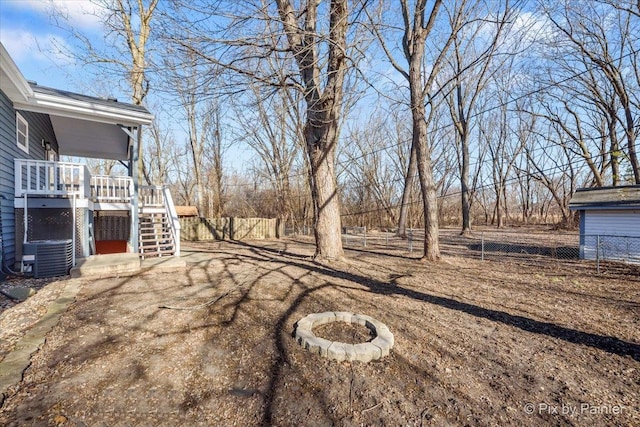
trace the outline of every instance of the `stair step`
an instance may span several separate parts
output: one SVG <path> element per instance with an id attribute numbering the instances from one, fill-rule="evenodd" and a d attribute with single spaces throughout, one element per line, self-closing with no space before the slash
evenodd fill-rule
<path id="1" fill-rule="evenodd" d="M 157 244 L 153 244 L 149 245 L 140 245 L 139 248 L 146 251 L 154 251 L 160 249 L 174 249 L 174 245 L 172 244 L 163 244 L 155 245 Z"/>
<path id="2" fill-rule="evenodd" d="M 172 236 L 172 235 L 171 231 L 151 231 L 149 232 L 140 232 L 140 236 L 158 236 L 156 237 L 165 236 Z"/>
<path id="3" fill-rule="evenodd" d="M 161 242 L 169 242 L 173 243 L 173 239 L 170 237 L 164 237 L 146 236 L 142 237 L 142 235 L 140 239 L 139 237 L 139 241 L 144 242 L 152 242 L 156 243 Z"/>
<path id="4" fill-rule="evenodd" d="M 173 252 L 169 252 L 167 253 L 163 253 L 159 254 L 157 253 L 143 254 L 142 257 L 143 259 L 150 258 L 160 258 L 172 256 L 176 253 Z"/>
<path id="5" fill-rule="evenodd" d="M 168 226 L 167 225 L 155 224 L 156 225 L 146 226 L 142 226 L 138 228 L 141 230 L 146 230 L 144 231 L 153 230 L 168 230 L 172 229 Z"/>
<path id="6" fill-rule="evenodd" d="M 143 255 L 148 256 L 154 254 L 171 254 L 175 253 L 175 251 L 172 247 L 171 249 L 164 249 L 151 251 L 145 252 L 141 252 Z"/>
<path id="7" fill-rule="evenodd" d="M 174 243 L 169 241 L 165 242 L 149 241 L 141 241 L 139 245 L 139 247 L 145 248 L 166 247 L 173 247 Z"/>

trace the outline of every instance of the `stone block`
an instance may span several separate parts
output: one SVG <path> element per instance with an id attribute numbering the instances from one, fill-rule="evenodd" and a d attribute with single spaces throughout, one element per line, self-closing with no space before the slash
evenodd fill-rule
<path id="1" fill-rule="evenodd" d="M 328 347 L 327 352 L 327 357 L 334 360 L 341 361 L 345 361 L 346 357 L 345 343 L 336 342 L 332 342 L 332 344 Z"/>
<path id="2" fill-rule="evenodd" d="M 336 321 L 340 321 L 348 323 L 351 323 L 351 320 L 354 314 L 350 312 L 334 312 L 335 317 Z"/>
<path id="3" fill-rule="evenodd" d="M 381 349 L 371 343 L 361 343 L 353 345 L 356 351 L 356 360 L 364 362 L 368 362 L 374 360 L 380 359 L 382 356 Z"/>
<path id="4" fill-rule="evenodd" d="M 318 354 L 324 357 L 327 357 L 327 349 L 331 346 L 332 342 L 325 339 L 318 337 L 314 336 L 306 339 L 305 342 L 304 347 L 314 354 Z"/>
<path id="5" fill-rule="evenodd" d="M 298 327 L 296 330 L 295 336 L 296 340 L 299 344 L 303 345 L 305 341 L 311 338 L 315 337 L 315 335 L 309 330 L 302 328 Z"/>
<path id="6" fill-rule="evenodd" d="M 387 340 L 383 339 L 382 338 L 378 336 L 370 343 L 373 345 L 380 348 L 381 353 L 381 357 L 384 357 L 388 355 L 391 347 L 391 343 Z"/>
<path id="7" fill-rule="evenodd" d="M 313 328 L 314 327 L 322 325 L 336 321 L 334 312 L 326 312 L 322 313 L 317 313 L 309 315 L 306 317 L 311 323 Z"/>
<path id="8" fill-rule="evenodd" d="M 353 361 L 356 360 L 357 353 L 353 344 L 350 344 L 344 343 L 345 355 L 345 360 L 349 361 Z"/>
<path id="9" fill-rule="evenodd" d="M 300 329 L 304 330 L 311 331 L 313 327 L 313 322 L 312 324 L 311 320 L 306 317 L 297 322 L 296 326 L 296 330 L 300 330 Z"/>

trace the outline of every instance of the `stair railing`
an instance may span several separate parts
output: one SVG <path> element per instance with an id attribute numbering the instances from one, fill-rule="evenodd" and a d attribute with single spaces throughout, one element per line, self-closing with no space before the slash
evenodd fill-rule
<path id="1" fill-rule="evenodd" d="M 174 255 L 178 257 L 180 256 L 180 241 L 181 227 L 177 213 L 169 188 L 165 185 L 163 188 L 163 194 L 164 204 L 171 229 L 172 234 L 174 241 L 174 246 L 175 250 Z"/>

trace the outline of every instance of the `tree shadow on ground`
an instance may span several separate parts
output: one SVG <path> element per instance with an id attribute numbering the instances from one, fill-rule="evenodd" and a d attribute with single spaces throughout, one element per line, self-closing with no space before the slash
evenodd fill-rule
<path id="1" fill-rule="evenodd" d="M 377 294 L 403 296 L 502 324 L 528 332 L 546 336 L 573 344 L 588 346 L 617 356 L 630 357 L 636 361 L 640 361 L 640 344 L 625 341 L 613 336 L 607 336 L 582 331 L 555 324 L 468 303 L 452 298 L 435 295 L 403 287 L 396 282 L 388 283 L 362 275 L 355 274 L 315 262 L 303 262 L 300 255 L 286 250 L 271 248 L 240 241 L 234 241 L 229 243 L 249 250 L 254 258 L 265 259 L 265 253 L 272 262 L 284 263 L 328 277 L 346 280 L 362 286 Z M 270 375 L 270 384 L 265 394 L 266 406 L 262 424 L 269 425 L 273 422 L 274 397 L 282 377 L 282 367 L 286 359 L 283 327 L 304 299 L 319 288 L 313 288 L 301 293 L 278 319 L 274 340 L 276 344 L 277 356 Z"/>

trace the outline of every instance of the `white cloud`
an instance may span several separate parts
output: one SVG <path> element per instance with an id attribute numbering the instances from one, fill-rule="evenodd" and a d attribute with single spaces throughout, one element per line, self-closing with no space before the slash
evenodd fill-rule
<path id="1" fill-rule="evenodd" d="M 537 41 L 542 41 L 551 39 L 553 37 L 554 33 L 553 27 L 547 18 L 530 12 L 520 12 L 516 18 L 513 27 L 515 32 L 523 34 L 525 40 L 530 42 Z"/>
<path id="2" fill-rule="evenodd" d="M 32 51 L 35 45 L 35 38 L 33 34 L 26 31 L 22 31 L 14 29 L 3 29 L 0 33 L 0 40 L 11 56 L 16 61 L 20 61 L 32 56 Z"/>
<path id="3" fill-rule="evenodd" d="M 16 62 L 25 62 L 30 60 L 53 63 L 57 65 L 63 65 L 70 64 L 72 61 L 68 54 L 71 50 L 69 46 L 62 37 L 49 33 L 37 35 L 28 31 L 17 29 L 7 29 L 7 31 L 0 32 L 0 40 L 11 56 Z"/>
<path id="4" fill-rule="evenodd" d="M 101 29 L 103 25 L 105 14 L 105 9 L 102 5 L 95 1 L 87 0 L 26 0 L 13 3 L 14 7 L 18 7 L 36 12 L 43 15 L 51 17 L 55 14 L 62 17 L 69 25 L 84 29 Z"/>

